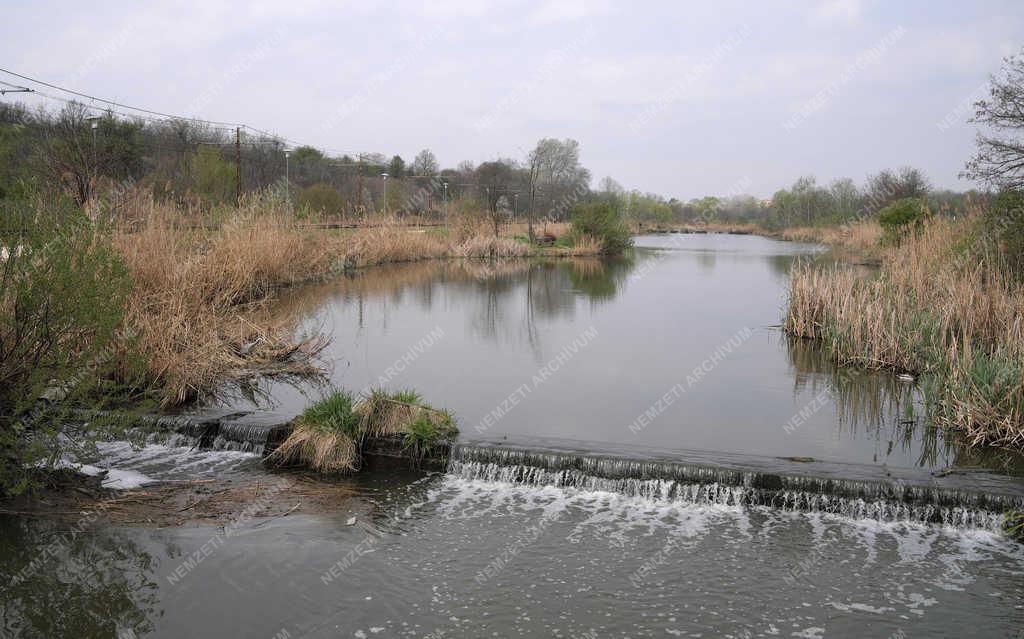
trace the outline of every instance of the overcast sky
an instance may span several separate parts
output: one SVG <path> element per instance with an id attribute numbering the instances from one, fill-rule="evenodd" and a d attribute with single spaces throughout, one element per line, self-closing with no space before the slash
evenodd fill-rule
<path id="1" fill-rule="evenodd" d="M 420 3 L 330 2 L 299 0 L 254 2 L 247 8 L 204 0 L 189 2 L 4 2 L 0 67 L 105 98 L 170 113 L 245 123 L 334 152 L 401 154 L 408 162 L 421 148 L 431 148 L 445 167 L 503 157 L 522 159 L 540 137 L 576 138 L 581 144 L 583 161 L 597 179 L 609 174 L 625 186 L 683 199 L 740 190 L 764 197 L 803 174 L 815 174 L 821 183 L 845 175 L 859 181 L 878 169 L 909 164 L 923 169 L 937 186 L 964 189 L 971 185 L 956 177 L 975 145 L 968 106 L 1006 56 L 1024 46 L 1024 1 L 969 2 L 837 0 L 818 2 L 625 2 L 570 0 L 515 1 L 441 0 Z"/>

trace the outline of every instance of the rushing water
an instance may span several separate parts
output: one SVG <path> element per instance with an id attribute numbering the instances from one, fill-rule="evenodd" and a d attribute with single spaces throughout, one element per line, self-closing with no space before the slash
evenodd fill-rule
<path id="1" fill-rule="evenodd" d="M 746 236 L 640 237 L 635 254 L 619 260 L 436 262 L 386 267 L 286 292 L 272 312 L 297 319 L 303 332 L 330 332 L 331 383 L 355 390 L 376 386 L 418 389 L 428 401 L 454 410 L 463 432 L 446 473 L 376 472 L 340 481 L 354 490 L 353 504 L 329 512 L 265 519 L 239 515 L 229 526 L 137 527 L 88 526 L 84 531 L 50 520 L 0 516 L 0 636 L 221 637 L 737 637 L 1019 637 L 1024 623 L 1024 547 L 999 536 L 1001 512 L 1024 505 L 1017 458 L 973 454 L 929 427 L 916 389 L 886 374 L 838 372 L 812 345 L 787 340 L 779 331 L 787 273 L 794 260 L 814 257 L 818 248 Z M 229 417 L 213 443 L 199 431 L 135 449 L 118 442 L 103 444 L 97 464 L 152 481 L 206 478 L 273 483 L 259 461 L 259 423 Z M 271 409 L 286 417 L 300 412 L 323 388 L 269 382 L 224 399 L 217 410 Z"/>
<path id="2" fill-rule="evenodd" d="M 455 472 L 426 478 L 364 477 L 357 480 L 377 506 L 374 514 L 348 525 L 349 512 L 246 522 L 226 538 L 222 529 L 203 526 L 159 530 L 106 528 L 71 538 L 20 584 L 4 591 L 3 627 L 10 636 L 27 627 L 26 636 L 127 636 L 194 637 L 767 637 L 1014 637 L 1024 622 L 1024 553 L 1020 547 L 983 530 L 789 511 L 771 507 L 704 503 L 567 487 L 522 485 Z M 58 525 L 9 518 L 1 523 L 5 567 L 22 570 L 57 533 Z"/>

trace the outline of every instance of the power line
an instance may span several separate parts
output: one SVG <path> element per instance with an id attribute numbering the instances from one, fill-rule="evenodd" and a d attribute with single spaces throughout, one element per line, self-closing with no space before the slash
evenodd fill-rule
<path id="1" fill-rule="evenodd" d="M 18 85 L 2 81 L 0 83 L 11 88 L 5 89 L 0 88 L 0 95 L 3 95 L 7 93 L 30 93 L 34 92 L 32 89 Z"/>
<path id="2" fill-rule="evenodd" d="M 106 109 L 126 117 L 137 117 L 141 119 L 152 121 L 182 120 L 212 125 L 216 128 L 226 127 L 235 128 L 243 128 L 258 134 L 287 143 L 295 147 L 307 145 L 243 123 L 208 120 L 200 118 L 180 116 L 145 108 L 137 107 L 84 93 L 63 87 L 2 68 L 0 72 L 47 87 L 73 95 L 110 105 L 159 117 L 164 120 L 156 120 L 137 115 L 118 112 L 113 109 Z M 71 102 L 66 99 L 30 89 L 24 89 L 28 92 L 36 93 L 49 98 L 65 102 Z M 358 152 L 345 151 L 323 148 L 324 151 L 346 155 L 358 155 Z M 92 105 L 84 105 L 91 109 L 96 110 L 100 108 Z M 10 83 L 3 82 L 11 87 Z"/>
<path id="3" fill-rule="evenodd" d="M 0 68 L 1 72 L 44 86 L 77 96 L 131 110 L 172 119 L 187 120 L 234 127 L 246 126 L 242 123 L 226 122 L 179 116 L 129 105 L 79 92 L 14 72 L 6 69 Z"/>

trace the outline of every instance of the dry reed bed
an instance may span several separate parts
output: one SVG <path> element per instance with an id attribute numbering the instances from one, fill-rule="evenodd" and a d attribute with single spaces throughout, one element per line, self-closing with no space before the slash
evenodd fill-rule
<path id="1" fill-rule="evenodd" d="M 1003 275 L 981 238 L 977 216 L 960 222 L 934 218 L 900 246 L 884 250 L 879 276 L 871 278 L 839 265 L 823 270 L 807 263 L 793 270 L 785 329 L 793 335 L 822 340 L 839 362 L 867 367 L 890 369 L 926 376 L 927 387 L 938 422 L 965 432 L 969 441 L 1024 449 L 1024 429 L 1021 418 L 1024 405 L 1024 333 L 1020 321 L 1024 310 L 1024 290 Z"/>
<path id="2" fill-rule="evenodd" d="M 133 227 L 115 232 L 114 242 L 128 266 L 134 285 L 126 318 L 145 368 L 147 386 L 158 389 L 165 406 L 185 403 L 215 389 L 222 381 L 265 373 L 296 375 L 315 374 L 314 356 L 326 343 L 321 339 L 292 343 L 290 326 L 271 322 L 256 312 L 277 287 L 338 274 L 346 269 L 382 264 L 444 258 L 507 258 L 534 255 L 597 255 L 600 244 L 587 238 L 570 248 L 539 249 L 506 237 L 494 238 L 493 228 L 478 224 L 459 226 L 447 237 L 388 223 L 344 233 L 301 228 L 283 204 L 252 199 L 214 229 L 179 224 L 182 219 L 176 207 L 137 197 L 129 216 Z"/>
<path id="3" fill-rule="evenodd" d="M 875 220 L 861 220 L 837 226 L 817 227 L 792 227 L 783 230 L 779 235 L 783 240 L 792 241 L 828 244 L 834 248 L 847 249 L 856 252 L 861 255 L 878 255 L 882 231 L 880 226 Z"/>

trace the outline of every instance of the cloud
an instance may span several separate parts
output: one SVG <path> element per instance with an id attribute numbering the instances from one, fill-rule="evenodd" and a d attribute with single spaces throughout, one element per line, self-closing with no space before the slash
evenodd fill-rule
<path id="1" fill-rule="evenodd" d="M 821 24 L 830 24 L 853 25 L 860 23 L 862 19 L 865 6 L 864 0 L 826 0 L 815 7 L 811 15 L 812 21 Z"/>
<path id="2" fill-rule="evenodd" d="M 543 25 L 577 21 L 609 13 L 610 7 L 608 2 L 601 0 L 545 0 L 530 15 L 530 22 Z"/>

